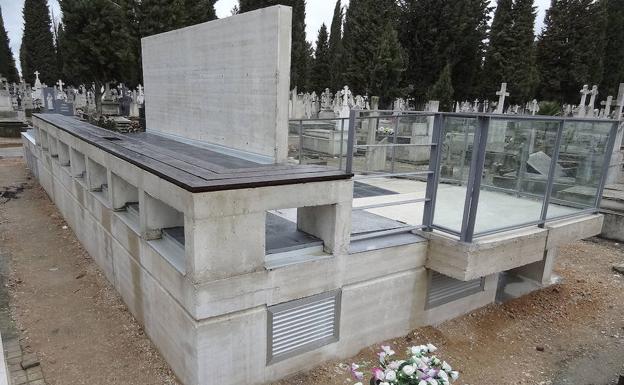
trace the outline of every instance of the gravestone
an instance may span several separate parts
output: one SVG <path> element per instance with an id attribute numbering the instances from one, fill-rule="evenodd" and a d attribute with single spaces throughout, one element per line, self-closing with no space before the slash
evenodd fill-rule
<path id="1" fill-rule="evenodd" d="M 292 11 L 290 7 L 275 6 L 147 37 L 142 39 L 143 69 L 145 88 L 146 123 L 147 131 L 204 143 L 215 150 L 234 154 L 266 163 L 279 163 L 287 160 L 288 148 L 288 119 L 291 29 L 292 23 Z M 176 100 L 176 107 L 172 109 L 172 100 Z"/>
<path id="2" fill-rule="evenodd" d="M 55 107 L 54 112 L 65 116 L 74 116 L 74 107 L 72 103 L 69 103 L 62 100 L 57 100 L 55 104 Z"/>
<path id="3" fill-rule="evenodd" d="M 529 157 L 527 161 L 527 165 L 534 171 L 539 174 L 544 176 L 548 176 L 550 171 L 550 167 L 552 160 L 552 158 L 542 151 L 538 151 L 529 155 Z M 560 177 L 564 175 L 562 167 L 558 163 L 555 167 L 555 176 L 556 178 Z"/>
<path id="4" fill-rule="evenodd" d="M 495 93 L 499 96 L 497 107 L 495 113 L 500 114 L 502 114 L 504 110 L 504 106 L 506 97 L 510 96 L 510 94 L 507 90 L 507 83 L 502 83 L 501 85 L 501 89 Z"/>
<path id="5" fill-rule="evenodd" d="M 586 101 L 587 95 L 591 93 L 591 92 L 588 87 L 588 85 L 584 85 L 582 89 L 580 90 L 581 96 L 580 104 L 579 104 L 577 112 L 575 116 L 579 117 L 583 117 L 587 115 L 587 110 Z"/>
<path id="6" fill-rule="evenodd" d="M 42 105 L 42 113 L 55 113 L 55 87 L 41 87 L 42 99 L 41 101 Z"/>

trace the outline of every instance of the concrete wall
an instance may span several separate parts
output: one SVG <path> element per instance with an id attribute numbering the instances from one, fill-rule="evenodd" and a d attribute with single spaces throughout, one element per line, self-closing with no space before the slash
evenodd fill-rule
<path id="1" fill-rule="evenodd" d="M 258 155 L 275 162 L 285 161 L 287 154 L 288 118 L 288 99 L 290 76 L 290 56 L 292 12 L 290 7 L 275 6 L 148 37 L 142 39 L 143 71 L 145 81 L 146 117 L 148 130 L 204 142 Z"/>

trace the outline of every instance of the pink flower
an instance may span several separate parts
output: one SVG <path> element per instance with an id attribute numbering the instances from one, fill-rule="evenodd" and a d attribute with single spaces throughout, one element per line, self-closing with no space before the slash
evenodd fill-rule
<path id="1" fill-rule="evenodd" d="M 373 368 L 372 371 L 372 373 L 375 379 L 381 381 L 385 379 L 385 375 L 383 370 L 380 368 Z"/>
<path id="2" fill-rule="evenodd" d="M 357 380 L 362 380 L 364 377 L 363 372 L 356 370 L 359 369 L 359 365 L 352 363 L 351 366 L 351 373 L 353 377 Z"/>

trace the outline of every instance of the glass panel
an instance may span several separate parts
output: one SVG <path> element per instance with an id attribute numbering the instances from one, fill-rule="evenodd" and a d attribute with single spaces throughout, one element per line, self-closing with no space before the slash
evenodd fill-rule
<path id="1" fill-rule="evenodd" d="M 488 232 L 538 221 L 541 217 L 542 208 L 559 125 L 557 121 L 522 120 L 516 119 L 492 119 L 489 125 L 483 175 L 474 231 L 475 235 L 484 232 Z"/>
<path id="2" fill-rule="evenodd" d="M 613 122 L 565 122 L 562 139 L 551 199 L 547 217 L 550 219 L 576 213 L 591 208 L 595 207 L 596 197 L 602 176 L 603 165 L 607 158 L 605 157 L 610 133 Z"/>
<path id="3" fill-rule="evenodd" d="M 468 179 L 474 141 L 474 136 L 477 125 L 477 118 L 463 118 L 446 116 L 444 120 L 442 136 L 443 142 L 441 147 L 440 182 L 437 188 L 436 206 L 434 213 L 433 224 L 458 232 L 461 230 L 466 192 L 466 184 Z"/>
<path id="4" fill-rule="evenodd" d="M 345 169 L 345 158 L 347 151 L 348 130 L 349 124 L 348 119 L 316 119 L 314 120 L 305 120 L 301 121 L 293 120 L 289 121 L 289 157 L 293 161 L 300 161 L 301 164 L 308 164 L 321 165 Z"/>

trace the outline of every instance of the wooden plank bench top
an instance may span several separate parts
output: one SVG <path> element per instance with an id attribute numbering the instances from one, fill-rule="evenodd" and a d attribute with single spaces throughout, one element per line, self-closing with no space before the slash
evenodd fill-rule
<path id="1" fill-rule="evenodd" d="M 262 164 L 189 144 L 159 135 L 147 133 L 123 134 L 101 128 L 74 118 L 57 114 L 34 114 L 35 117 L 102 150 L 193 193 L 317 182 L 350 179 L 353 175 L 330 167 L 314 165 Z"/>

